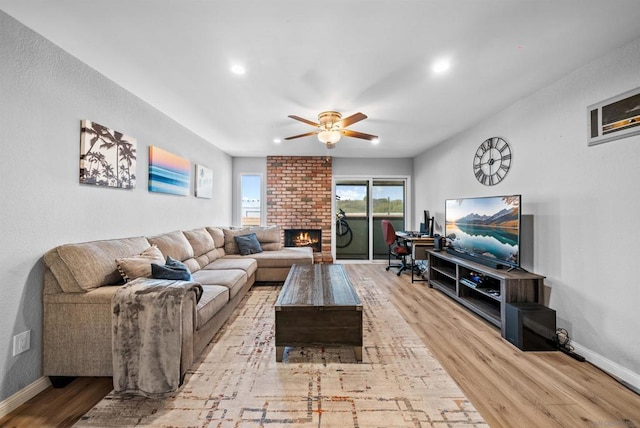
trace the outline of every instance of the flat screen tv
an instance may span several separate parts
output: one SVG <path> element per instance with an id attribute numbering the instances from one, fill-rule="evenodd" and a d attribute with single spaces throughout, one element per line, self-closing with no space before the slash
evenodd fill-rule
<path id="1" fill-rule="evenodd" d="M 521 195 L 482 197 L 446 200 L 445 213 L 445 233 L 448 243 L 448 251 L 455 255 L 468 259 L 496 268 L 517 268 L 520 264 Z"/>

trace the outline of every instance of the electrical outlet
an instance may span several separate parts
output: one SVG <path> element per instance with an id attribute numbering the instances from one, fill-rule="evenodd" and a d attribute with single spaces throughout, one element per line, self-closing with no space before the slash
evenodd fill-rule
<path id="1" fill-rule="evenodd" d="M 24 332 L 14 336 L 13 339 L 13 356 L 16 356 L 30 349 L 30 329 Z"/>

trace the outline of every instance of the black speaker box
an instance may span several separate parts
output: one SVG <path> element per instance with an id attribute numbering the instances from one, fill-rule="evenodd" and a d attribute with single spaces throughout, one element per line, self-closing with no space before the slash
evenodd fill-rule
<path id="1" fill-rule="evenodd" d="M 557 349 L 553 339 L 555 335 L 556 327 L 556 312 L 552 309 L 536 303 L 507 303 L 505 307 L 506 323 L 505 321 L 506 339 L 523 351 L 551 351 Z"/>
<path id="2" fill-rule="evenodd" d="M 443 248 L 444 238 L 442 237 L 438 234 L 437 233 L 434 237 L 434 243 L 433 247 L 435 251 L 441 251 Z"/>

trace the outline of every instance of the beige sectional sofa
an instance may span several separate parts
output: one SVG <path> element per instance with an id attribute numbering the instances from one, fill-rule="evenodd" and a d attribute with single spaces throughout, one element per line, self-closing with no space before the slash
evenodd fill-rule
<path id="1" fill-rule="evenodd" d="M 168 256 L 184 263 L 192 273 L 193 280 L 203 285 L 203 292 L 199 302 L 193 294 L 183 302 L 181 366 L 181 374 L 185 372 L 229 317 L 255 281 L 284 281 L 292 264 L 314 264 L 311 248 L 289 248 L 281 246 L 281 232 L 278 226 L 271 227 L 233 228 L 209 227 L 185 231 L 176 231 L 150 237 L 137 237 L 61 245 L 44 254 L 43 323 L 43 375 L 52 377 L 109 376 L 113 375 L 111 334 L 112 330 L 111 298 L 123 282 L 124 270 L 137 273 L 129 267 L 136 264 L 144 268 L 146 254 L 160 250 L 164 259 Z M 249 255 L 240 255 L 234 236 L 256 233 L 262 252 Z"/>

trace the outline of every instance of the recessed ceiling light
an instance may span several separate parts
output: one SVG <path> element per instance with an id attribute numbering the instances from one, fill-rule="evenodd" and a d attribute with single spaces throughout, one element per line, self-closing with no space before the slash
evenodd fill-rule
<path id="1" fill-rule="evenodd" d="M 450 60 L 446 59 L 440 59 L 434 63 L 432 67 L 432 71 L 439 74 L 444 72 L 448 70 L 451 66 L 451 64 Z"/>
<path id="2" fill-rule="evenodd" d="M 371 140 L 371 142 L 374 146 L 375 145 L 379 144 L 380 141 L 379 138 L 375 138 Z"/>
<path id="3" fill-rule="evenodd" d="M 246 70 L 244 66 L 237 64 L 233 65 L 232 64 L 231 70 L 234 74 L 239 75 L 244 75 L 246 72 Z"/>
<path id="4" fill-rule="evenodd" d="M 281 143 L 282 140 L 279 138 L 275 138 L 274 137 L 273 142 L 277 144 Z"/>

